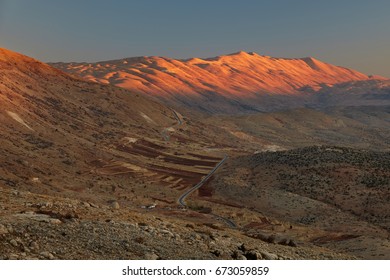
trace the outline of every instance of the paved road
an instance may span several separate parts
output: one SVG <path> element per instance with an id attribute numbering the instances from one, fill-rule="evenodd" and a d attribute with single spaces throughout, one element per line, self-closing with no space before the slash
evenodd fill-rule
<path id="1" fill-rule="evenodd" d="M 218 220 L 219 220 L 225 223 L 230 227 L 233 228 L 237 228 L 237 225 L 231 220 L 215 214 L 210 214 L 213 216 Z"/>
<path id="2" fill-rule="evenodd" d="M 164 128 L 162 132 L 161 133 L 164 139 L 164 140 L 168 142 L 170 139 L 169 132 L 168 134 L 168 129 L 175 127 L 173 126 L 172 127 Z M 176 111 L 172 109 L 172 111 L 174 115 L 174 116 L 178 123 L 175 126 L 178 125 L 182 125 L 182 123 L 183 123 L 181 119 Z"/>
<path id="3" fill-rule="evenodd" d="M 192 193 L 196 190 L 203 186 L 206 181 L 212 176 L 223 163 L 227 160 L 228 156 L 226 154 L 223 159 L 203 178 L 200 182 L 188 190 L 179 197 L 178 202 L 182 206 L 186 207 L 185 199 Z M 225 222 L 226 224 L 232 228 L 237 228 L 236 224 L 232 221 L 228 219 L 221 216 L 215 214 L 211 214 L 212 216 L 218 220 Z M 176 111 L 172 109 L 172 111 L 178 123 L 177 125 L 182 125 L 183 122 Z M 164 129 L 162 133 L 163 136 L 166 141 L 169 141 L 169 134 L 167 133 L 167 129 Z"/>
<path id="4" fill-rule="evenodd" d="M 206 181 L 211 177 L 222 164 L 227 160 L 228 156 L 226 154 L 223 159 L 204 177 L 200 182 L 188 190 L 179 197 L 178 202 L 180 204 L 183 206 L 187 206 L 185 202 L 186 197 L 188 196 L 196 190 L 203 186 Z"/>
<path id="5" fill-rule="evenodd" d="M 185 207 L 187 206 L 185 202 L 185 199 L 196 190 L 203 186 L 204 184 L 217 170 L 227 159 L 228 157 L 226 154 L 223 159 L 197 184 L 193 187 L 188 190 L 179 197 L 178 202 L 181 205 Z M 237 228 L 236 224 L 232 221 L 228 219 L 221 216 L 215 214 L 211 214 L 212 216 L 218 220 L 225 222 L 228 226 L 232 228 Z"/>

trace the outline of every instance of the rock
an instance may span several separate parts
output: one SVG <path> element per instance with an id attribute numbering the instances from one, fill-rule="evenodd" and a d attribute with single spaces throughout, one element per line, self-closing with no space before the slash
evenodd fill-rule
<path id="1" fill-rule="evenodd" d="M 144 230 L 145 231 L 150 233 L 155 232 L 155 229 L 154 228 L 150 226 L 147 226 L 143 228 Z"/>
<path id="2" fill-rule="evenodd" d="M 19 255 L 15 254 L 11 254 L 8 256 L 8 260 L 18 260 L 19 259 Z"/>
<path id="3" fill-rule="evenodd" d="M 49 220 L 51 224 L 61 224 L 62 222 L 62 221 L 58 219 L 53 218 Z"/>
<path id="4" fill-rule="evenodd" d="M 113 201 L 115 202 L 112 202 L 110 206 L 111 206 L 112 209 L 119 209 L 120 207 L 119 203 L 117 201 Z"/>
<path id="5" fill-rule="evenodd" d="M 44 202 L 39 204 L 41 209 L 51 208 L 53 207 L 53 203 L 49 202 Z"/>
<path id="6" fill-rule="evenodd" d="M 4 225 L 0 224 L 0 235 L 5 234 L 9 233 L 8 232 L 8 230 Z"/>
<path id="7" fill-rule="evenodd" d="M 247 250 L 247 249 L 244 243 L 242 243 L 239 247 L 238 245 L 238 249 L 243 252 L 246 252 Z"/>
<path id="8" fill-rule="evenodd" d="M 14 234 L 14 230 L 12 226 L 10 225 L 7 226 L 8 233 L 12 234 L 13 232 Z"/>
<path id="9" fill-rule="evenodd" d="M 271 235 L 267 238 L 267 242 L 270 243 L 275 243 L 276 238 L 275 235 Z"/>
<path id="10" fill-rule="evenodd" d="M 41 180 L 37 177 L 34 177 L 30 179 L 31 181 L 31 182 L 35 183 L 39 183 L 40 181 Z"/>
<path id="11" fill-rule="evenodd" d="M 145 259 L 148 260 L 158 260 L 160 258 L 157 254 L 153 253 L 149 253 L 145 254 Z"/>
<path id="12" fill-rule="evenodd" d="M 262 254 L 255 250 L 251 250 L 247 252 L 243 255 L 247 258 L 245 259 L 252 260 L 259 260 L 263 259 L 263 258 Z"/>
<path id="13" fill-rule="evenodd" d="M 282 239 L 282 240 L 278 242 L 278 244 L 283 245 L 288 245 L 290 241 L 289 239 L 285 238 Z"/>
<path id="14" fill-rule="evenodd" d="M 221 256 L 222 254 L 221 250 L 217 249 L 210 252 L 217 257 Z"/>
<path id="15" fill-rule="evenodd" d="M 288 244 L 286 245 L 293 247 L 297 247 L 297 245 L 295 241 L 294 240 L 290 240 Z"/>
<path id="16" fill-rule="evenodd" d="M 13 240 L 9 240 L 11 241 L 9 242 L 12 246 L 17 247 L 18 246 L 18 242 L 14 239 L 11 239 Z"/>
<path id="17" fill-rule="evenodd" d="M 182 241 L 181 236 L 178 234 L 174 234 L 174 239 L 177 241 Z"/>
<path id="18" fill-rule="evenodd" d="M 236 250 L 236 251 L 233 252 L 231 256 L 233 258 L 231 259 L 238 260 L 247 260 L 247 259 L 242 253 L 242 252 Z"/>
<path id="19" fill-rule="evenodd" d="M 148 224 L 143 222 L 139 222 L 138 225 L 140 227 L 147 227 L 148 225 Z"/>
<path id="20" fill-rule="evenodd" d="M 160 229 L 160 233 L 165 234 L 163 235 L 167 235 L 173 238 L 174 236 L 174 234 L 168 230 L 163 230 L 165 229 L 161 230 Z"/>
<path id="21" fill-rule="evenodd" d="M 34 251 L 38 251 L 39 249 L 40 248 L 38 243 L 34 241 L 32 241 L 29 245 L 30 249 Z"/>
<path id="22" fill-rule="evenodd" d="M 44 251 L 40 253 L 40 256 L 46 259 L 50 259 L 51 260 L 55 259 L 54 255 L 51 253 L 47 251 Z"/>
<path id="23" fill-rule="evenodd" d="M 262 257 L 266 260 L 278 260 L 278 255 L 264 251 L 262 252 L 261 253 Z"/>
<path id="24" fill-rule="evenodd" d="M 87 208 L 91 207 L 91 205 L 87 202 L 83 202 L 82 205 Z"/>
<path id="25" fill-rule="evenodd" d="M 242 256 L 241 254 L 237 256 L 236 259 L 237 260 L 247 260 L 247 259 L 243 254 Z"/>
<path id="26" fill-rule="evenodd" d="M 24 245 L 23 250 L 24 252 L 29 253 L 32 251 L 27 247 L 25 246 Z"/>
<path id="27" fill-rule="evenodd" d="M 20 192 L 16 190 L 13 190 L 12 193 L 12 195 L 17 196 L 21 195 L 20 194 Z"/>

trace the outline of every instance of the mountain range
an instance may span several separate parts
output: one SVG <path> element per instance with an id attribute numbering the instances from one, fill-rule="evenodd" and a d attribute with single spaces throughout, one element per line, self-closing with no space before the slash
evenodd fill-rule
<path id="1" fill-rule="evenodd" d="M 369 76 L 354 70 L 329 64 L 310 57 L 297 59 L 277 58 L 239 51 L 233 54 L 204 59 L 196 58 L 181 60 L 155 56 L 147 57 L 138 57 L 92 63 L 52 63 L 51 65 L 64 71 L 78 76 L 90 81 L 115 85 L 139 93 L 143 93 L 171 106 L 190 109 L 210 113 L 220 113 L 224 114 L 261 112 L 300 107 L 322 107 L 333 106 L 339 103 L 354 105 L 358 105 L 360 101 L 366 102 L 367 97 L 347 94 L 340 97 L 336 97 L 339 86 L 344 89 L 380 88 L 382 93 L 384 86 L 388 94 L 389 83 L 386 78 L 378 76 Z M 373 98 L 369 97 L 371 104 L 390 104 L 389 101 L 375 95 Z"/>

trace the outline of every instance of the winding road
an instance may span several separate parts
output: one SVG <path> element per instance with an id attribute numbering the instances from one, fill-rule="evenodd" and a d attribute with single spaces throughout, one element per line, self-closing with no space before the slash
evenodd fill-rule
<path id="1" fill-rule="evenodd" d="M 227 160 L 228 156 L 226 154 L 223 159 L 203 178 L 200 182 L 191 188 L 181 195 L 178 199 L 178 203 L 183 206 L 186 207 L 185 199 L 191 194 L 198 189 L 203 186 L 208 179 L 214 174 L 223 163 Z M 221 216 L 215 214 L 211 214 L 213 217 L 224 222 L 232 228 L 237 228 L 236 224 L 232 221 L 228 219 Z"/>
<path id="2" fill-rule="evenodd" d="M 191 188 L 181 195 L 178 199 L 178 203 L 183 206 L 187 207 L 185 200 L 188 196 L 198 189 L 203 186 L 208 179 L 214 174 L 223 163 L 227 160 L 228 156 L 225 154 L 223 159 L 197 184 Z M 228 219 L 218 215 L 214 214 L 209 214 L 212 216 L 216 219 L 222 221 L 232 228 L 237 228 L 236 224 L 232 221 Z M 171 109 L 175 118 L 177 121 L 177 125 L 179 126 L 183 124 L 183 120 L 175 110 Z M 169 141 L 169 137 L 168 130 L 170 128 L 165 128 L 161 133 L 165 141 Z"/>
<path id="3" fill-rule="evenodd" d="M 188 196 L 196 190 L 203 186 L 206 181 L 212 176 L 223 163 L 227 160 L 228 156 L 226 154 L 223 159 L 204 177 L 200 182 L 188 190 L 179 197 L 178 202 L 180 204 L 183 206 L 187 206 L 185 202 L 186 197 Z"/>
<path id="4" fill-rule="evenodd" d="M 180 118 L 178 113 L 175 110 L 171 109 L 175 119 L 176 119 L 177 123 L 176 125 L 166 128 L 163 129 L 161 133 L 164 139 L 164 140 L 168 142 L 170 139 L 168 131 L 170 129 L 177 125 L 179 126 L 183 124 L 183 122 L 181 118 Z"/>

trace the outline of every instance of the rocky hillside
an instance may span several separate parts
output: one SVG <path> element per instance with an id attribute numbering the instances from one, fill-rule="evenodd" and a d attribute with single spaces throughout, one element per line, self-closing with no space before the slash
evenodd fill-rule
<path id="1" fill-rule="evenodd" d="M 390 188 L 390 152 L 377 152 L 330 146 L 321 147 L 309 147 L 277 152 L 266 152 L 239 158 L 229 163 L 213 183 L 212 194 L 213 199 L 227 201 L 232 204 L 243 205 L 251 210 L 280 221 L 280 229 L 275 225 L 272 229 L 273 234 L 287 234 L 284 225 L 293 225 L 287 232 L 297 240 L 309 242 L 340 252 L 347 253 L 360 258 L 371 259 L 388 259 L 390 255 L 390 244 L 389 240 L 390 220 L 389 200 Z M 255 223 L 242 216 L 240 220 L 249 233 L 258 235 L 263 238 L 270 232 L 267 219 L 260 219 Z"/>

